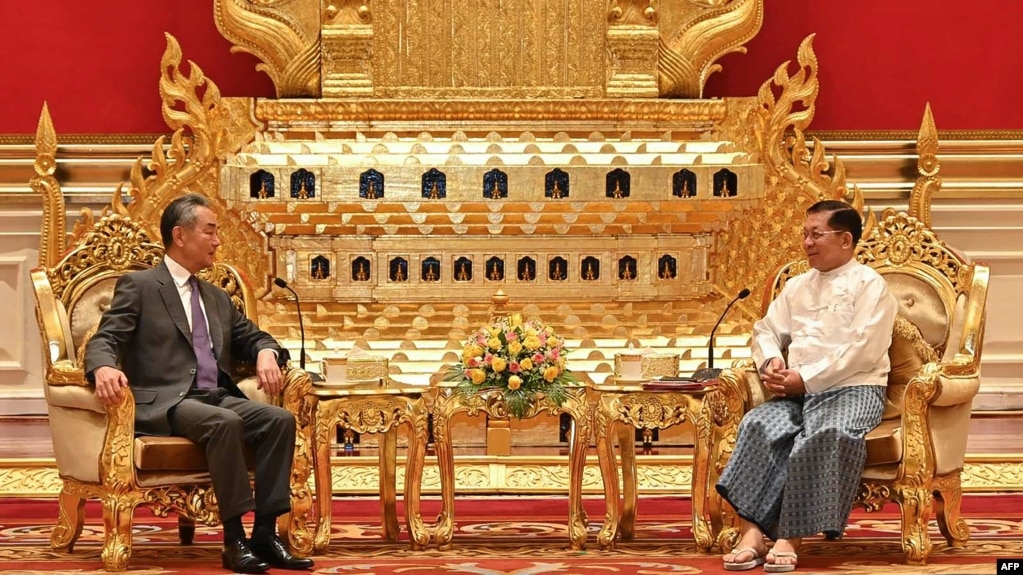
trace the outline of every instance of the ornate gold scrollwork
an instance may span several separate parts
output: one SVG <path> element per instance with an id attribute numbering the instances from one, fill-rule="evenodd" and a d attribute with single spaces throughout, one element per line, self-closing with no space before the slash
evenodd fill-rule
<path id="1" fill-rule="evenodd" d="M 744 44 L 754 37 L 760 29 L 763 19 L 763 0 L 705 0 L 696 4 L 707 10 L 675 30 L 662 31 L 658 52 L 659 91 L 661 96 L 691 98 L 702 98 L 704 86 L 708 77 L 723 68 L 717 62 L 723 55 L 733 52 L 746 52 Z"/>
<path id="2" fill-rule="evenodd" d="M 435 529 L 435 540 L 441 549 L 449 548 L 453 534 L 455 477 L 450 428 L 450 420 L 456 413 L 465 412 L 472 417 L 484 412 L 492 418 L 508 419 L 510 414 L 502 392 L 497 389 L 484 389 L 477 393 L 467 396 L 456 392 L 454 387 L 437 388 L 432 411 L 434 418 L 434 429 L 442 495 L 442 509 L 438 517 Z M 592 410 L 586 398 L 586 388 L 580 386 L 566 387 L 567 399 L 559 406 L 541 395 L 530 406 L 523 418 L 528 418 L 543 413 L 553 415 L 568 414 L 576 425 L 570 441 L 571 451 L 569 459 L 569 523 L 568 528 L 570 547 L 576 550 L 585 548 L 587 516 L 582 504 L 582 479 L 585 467 L 585 456 L 591 431 L 592 419 Z"/>
<path id="3" fill-rule="evenodd" d="M 350 25 L 355 24 L 370 24 L 372 21 L 372 14 L 367 0 L 331 0 L 325 3 L 324 14 L 327 24 L 337 24 L 341 25 L 346 24 Z"/>
<path id="4" fill-rule="evenodd" d="M 297 2 L 246 2 L 238 0 L 216 0 L 214 7 L 215 20 L 220 33 L 233 44 L 232 52 L 241 51 L 251 53 L 262 62 L 255 68 L 268 74 L 275 86 L 278 98 L 309 97 L 320 97 L 320 4 L 317 0 Z M 348 1 L 329 2 L 325 14 L 329 13 L 331 5 L 338 15 L 347 14 L 349 4 L 365 4 Z"/>
<path id="5" fill-rule="evenodd" d="M 814 138 L 812 153 L 803 134 L 813 117 L 815 100 L 818 93 L 817 62 L 810 35 L 802 42 L 798 51 L 798 69 L 790 75 L 787 62 L 778 67 L 773 78 L 762 85 L 755 103 L 746 100 L 735 103 L 717 137 L 736 143 L 764 162 L 766 184 L 771 201 L 759 203 L 744 217 L 737 218 L 719 235 L 718 248 L 712 256 L 716 290 L 729 296 L 751 285 L 765 285 L 768 275 L 785 263 L 801 256 L 799 237 L 791 226 L 813 202 L 825 199 L 845 199 L 859 209 L 863 208 L 863 197 L 858 187 L 846 187 L 844 165 L 836 158 L 829 164 L 823 144 Z M 740 303 L 740 307 L 751 317 L 757 317 L 760 310 L 750 304 Z"/>
<path id="6" fill-rule="evenodd" d="M 207 196 L 221 219 L 250 219 L 230 208 L 219 196 L 219 158 L 238 149 L 253 138 L 256 128 L 249 113 L 240 113 L 238 101 L 224 102 L 216 85 L 207 79 L 197 65 L 190 63 L 189 75 L 181 72 L 182 53 L 176 38 L 167 34 L 167 47 L 161 60 L 162 73 L 160 84 L 164 118 L 174 131 L 168 148 L 163 137 L 156 140 L 147 166 L 142 158 L 137 160 L 131 171 L 131 186 L 129 193 L 133 200 L 126 205 L 121 202 L 122 192 L 120 188 L 113 196 L 111 207 L 114 213 L 126 216 L 141 225 L 146 225 L 149 237 L 159 237 L 158 222 L 163 209 L 176 197 L 191 192 Z M 220 227 L 222 244 L 218 258 L 232 262 L 244 276 L 256 279 L 254 296 L 258 297 L 269 289 L 269 266 L 265 236 L 250 225 Z M 75 228 L 73 242 L 93 226 L 93 214 L 85 212 Z"/>
<path id="7" fill-rule="evenodd" d="M 658 20 L 656 9 L 652 6 L 650 0 L 612 0 L 611 7 L 608 14 L 608 22 L 612 25 L 656 25 Z"/>

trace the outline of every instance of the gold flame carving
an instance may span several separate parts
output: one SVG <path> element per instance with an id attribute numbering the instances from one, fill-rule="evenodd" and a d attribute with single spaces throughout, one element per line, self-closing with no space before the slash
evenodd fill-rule
<path id="1" fill-rule="evenodd" d="M 863 211 L 863 196 L 857 187 L 847 188 L 844 165 L 836 158 L 829 164 L 822 142 L 814 138 L 811 152 L 803 133 L 814 116 L 814 104 L 819 88 L 817 77 L 817 59 L 812 47 L 812 34 L 801 43 L 797 55 L 798 69 L 789 76 L 787 61 L 778 67 L 772 79 L 763 84 L 756 99 L 735 101 L 721 130 L 723 137 L 746 149 L 764 163 L 767 200 L 758 204 L 720 233 L 716 250 L 712 257 L 716 289 L 723 295 L 730 298 L 743 289 L 764 285 L 768 277 L 785 263 L 801 256 L 800 240 L 792 222 L 798 222 L 807 208 L 817 201 L 827 199 L 844 199 Z M 757 302 L 745 301 L 738 305 L 752 317 L 760 317 Z"/>
<path id="2" fill-rule="evenodd" d="M 146 238 L 160 238 L 159 223 L 161 212 L 175 198 L 188 192 L 207 196 L 220 220 L 240 220 L 258 224 L 258 220 L 229 206 L 219 195 L 220 185 L 219 160 L 253 139 L 258 126 L 252 118 L 250 99 L 223 100 L 216 85 L 205 77 L 198 66 L 190 62 L 188 76 L 181 71 L 182 53 L 174 36 L 167 35 L 167 47 L 161 61 L 162 74 L 160 84 L 164 118 L 174 131 L 168 146 L 162 136 L 154 143 L 149 161 L 139 158 L 131 169 L 129 194 L 131 202 L 124 204 L 124 183 L 113 194 L 110 207 L 103 209 L 103 218 L 111 214 L 128 218 L 141 228 Z M 218 258 L 231 263 L 253 284 L 256 298 L 269 291 L 270 259 L 265 235 L 250 225 L 220 227 L 221 243 Z M 85 208 L 72 233 L 71 242 L 76 244 L 92 231 L 97 220 L 91 210 Z M 51 210 L 63 209 L 58 185 L 40 180 L 38 190 L 46 195 Z M 42 154 L 36 166 L 46 166 L 47 156 Z M 46 253 L 54 252 L 51 245 Z M 57 266 L 56 260 L 47 265 Z"/>
<path id="3" fill-rule="evenodd" d="M 760 31 L 763 19 L 763 0 L 720 1 L 700 3 L 706 10 L 676 30 L 662 33 L 658 53 L 658 78 L 660 96 L 702 98 L 707 77 L 723 68 L 716 62 L 724 55 L 733 52 L 746 52 L 744 45 Z"/>
<path id="4" fill-rule="evenodd" d="M 315 0 L 305 0 L 298 2 L 256 2 L 241 0 L 216 0 L 214 4 L 215 21 L 221 34 L 233 44 L 232 52 L 249 52 L 262 61 L 255 69 L 266 73 L 274 83 L 278 98 L 301 97 L 318 97 L 320 93 L 320 53 L 319 30 L 320 21 L 319 2 Z M 333 2 L 340 15 L 348 11 L 344 6 L 352 2 Z M 287 4 L 286 9 L 275 5 Z"/>

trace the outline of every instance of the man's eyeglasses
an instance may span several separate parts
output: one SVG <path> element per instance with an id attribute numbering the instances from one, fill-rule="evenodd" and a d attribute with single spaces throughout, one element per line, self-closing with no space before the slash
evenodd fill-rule
<path id="1" fill-rule="evenodd" d="M 821 240 L 824 236 L 828 235 L 845 233 L 845 230 L 815 230 L 808 232 L 804 230 L 802 232 L 802 236 L 803 240 L 810 239 L 815 242 Z"/>

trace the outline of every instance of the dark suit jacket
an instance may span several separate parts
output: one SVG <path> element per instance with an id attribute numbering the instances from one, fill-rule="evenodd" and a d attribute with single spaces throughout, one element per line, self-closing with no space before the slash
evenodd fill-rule
<path id="1" fill-rule="evenodd" d="M 85 355 L 85 370 L 90 381 L 94 381 L 94 371 L 101 366 L 119 367 L 126 374 L 136 402 L 136 432 L 150 435 L 170 435 L 167 411 L 181 401 L 195 382 L 197 362 L 191 343 L 191 332 L 178 290 L 165 263 L 161 262 L 157 267 L 123 275 L 118 279 L 109 308 L 103 315 L 96 333 L 88 342 Z M 283 364 L 289 356 L 270 335 L 260 329 L 233 306 L 227 293 L 212 284 L 200 280 L 199 285 L 219 370 L 219 386 L 228 388 L 231 394 L 245 398 L 229 374 L 234 360 L 255 361 L 259 351 L 270 348 L 278 352 L 278 363 Z"/>

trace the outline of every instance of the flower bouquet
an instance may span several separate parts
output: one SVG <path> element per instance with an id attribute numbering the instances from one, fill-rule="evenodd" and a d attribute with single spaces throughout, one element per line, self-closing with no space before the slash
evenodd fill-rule
<path id="1" fill-rule="evenodd" d="M 463 348 L 461 361 L 450 369 L 444 381 L 458 382 L 457 392 L 467 396 L 484 389 L 500 389 L 511 415 L 518 418 L 524 417 L 539 395 L 543 395 L 559 407 L 566 399 L 565 385 L 576 383 L 577 379 L 565 367 L 565 354 L 564 341 L 556 335 L 554 329 L 535 320 L 523 322 L 519 314 L 497 319 L 494 323 L 480 328 L 469 337 Z"/>

